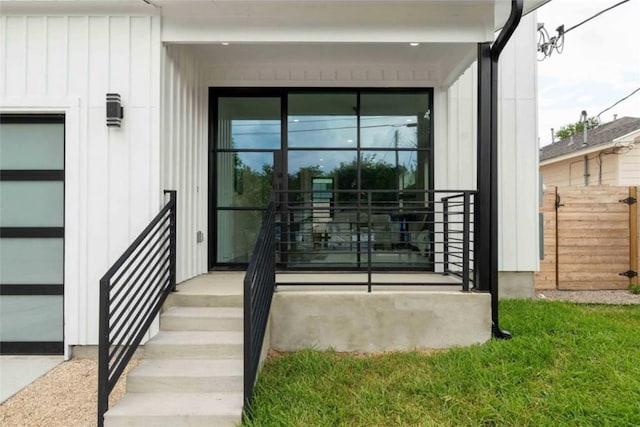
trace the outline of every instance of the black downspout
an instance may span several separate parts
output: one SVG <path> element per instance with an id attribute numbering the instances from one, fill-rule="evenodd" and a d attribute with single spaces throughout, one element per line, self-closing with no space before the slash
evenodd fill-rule
<path id="1" fill-rule="evenodd" d="M 498 63 L 499 57 L 518 25 L 522 16 L 523 8 L 523 0 L 512 0 L 510 16 L 495 42 L 489 49 L 489 43 L 481 43 L 478 47 L 478 184 L 480 199 L 479 213 L 480 237 L 478 256 L 480 255 L 478 270 L 479 278 L 479 290 L 490 291 L 491 295 L 492 319 L 492 331 L 495 338 L 510 339 L 512 334 L 499 328 L 499 321 L 498 258 L 498 105 Z"/>

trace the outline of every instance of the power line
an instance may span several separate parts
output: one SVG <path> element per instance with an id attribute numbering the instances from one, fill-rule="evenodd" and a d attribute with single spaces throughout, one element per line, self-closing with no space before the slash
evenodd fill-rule
<path id="1" fill-rule="evenodd" d="M 564 31 L 564 34 L 568 33 L 574 29 L 579 27 L 584 24 L 608 11 L 617 7 L 629 1 L 630 0 L 624 0 L 610 7 L 599 12 L 587 19 L 579 23 Z"/>
<path id="2" fill-rule="evenodd" d="M 632 96 L 636 93 L 640 91 L 640 87 L 636 88 L 636 89 L 626 96 L 622 98 L 609 107 L 602 111 L 596 116 L 598 120 L 598 123 L 600 120 L 600 116 L 604 113 Z"/>
<path id="3" fill-rule="evenodd" d="M 621 5 L 630 1 L 631 0 L 623 0 L 603 10 L 575 25 L 565 30 L 564 24 L 556 28 L 557 35 L 551 37 L 543 24 L 539 23 L 538 28 L 539 37 L 538 40 L 538 52 L 542 53 L 543 55 L 539 62 L 551 56 L 555 50 L 559 54 L 561 54 L 564 48 L 564 40 L 567 33 L 577 28 L 603 14 Z"/>
<path id="4" fill-rule="evenodd" d="M 354 121 L 358 117 L 354 115 L 355 116 L 347 116 L 335 117 L 324 119 L 298 120 L 300 119 L 288 120 L 289 125 L 295 124 L 296 125 L 300 125 L 308 123 L 320 122 L 324 122 L 345 121 L 345 120 Z M 272 119 L 273 123 L 264 123 L 259 119 L 255 121 L 260 123 L 235 123 L 233 127 L 250 126 L 280 126 L 281 124 L 280 119 Z M 390 116 L 361 116 L 361 120 L 381 119 L 385 119 Z M 394 116 L 399 118 L 410 117 L 414 117 L 412 116 Z"/>
<path id="5" fill-rule="evenodd" d="M 335 130 L 356 129 L 358 126 L 345 126 L 343 127 L 329 127 L 323 128 L 305 129 L 289 130 L 288 133 L 292 133 L 307 132 Z M 233 136 L 256 135 L 280 135 L 280 132 L 274 132 L 267 131 L 263 132 L 247 132 L 233 133 Z M 380 125 L 374 125 L 360 126 L 360 129 L 374 128 L 391 127 L 403 127 L 407 125 L 405 124 L 401 125 L 397 124 L 382 124 Z"/>

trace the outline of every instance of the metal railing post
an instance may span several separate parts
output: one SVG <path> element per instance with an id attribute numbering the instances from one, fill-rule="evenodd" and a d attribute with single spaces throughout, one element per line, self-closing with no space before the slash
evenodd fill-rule
<path id="1" fill-rule="evenodd" d="M 368 194 L 367 205 L 367 234 L 368 232 L 367 241 L 367 279 L 368 293 L 371 293 L 372 287 L 372 237 L 372 231 L 371 233 L 372 225 L 372 209 L 371 190 L 369 190 L 367 194 Z"/>
<path id="2" fill-rule="evenodd" d="M 446 275 L 449 271 L 449 223 L 448 205 L 449 203 L 447 198 L 442 201 L 443 205 L 443 270 Z"/>
<path id="3" fill-rule="evenodd" d="M 462 280 L 463 284 L 463 291 L 468 292 L 469 290 L 469 244 L 469 216 L 470 212 L 469 205 L 469 193 L 465 191 L 463 198 L 463 251 L 462 249 L 463 270 L 462 274 L 463 274 Z"/>
<path id="4" fill-rule="evenodd" d="M 170 230 L 170 258 L 171 280 L 171 292 L 176 292 L 177 276 L 176 272 L 177 268 L 177 192 L 174 190 L 165 190 L 164 194 L 170 194 L 170 203 L 173 205 L 170 212 L 170 220 L 169 224 Z"/>
<path id="5" fill-rule="evenodd" d="M 243 363 L 244 367 L 244 393 L 243 406 L 248 409 L 253 388 L 252 368 L 252 343 L 253 339 L 252 332 L 252 306 L 251 302 L 252 296 L 252 280 L 247 276 L 244 281 L 244 305 L 243 309 L 244 315 L 243 319 L 244 339 L 244 359 Z"/>
<path id="6" fill-rule="evenodd" d="M 98 415 L 97 423 L 98 427 L 103 427 L 104 423 L 104 415 L 108 409 L 108 405 L 109 389 L 108 385 L 109 375 L 108 354 L 109 350 L 109 282 L 103 279 L 100 283 L 99 310 L 99 343 L 98 356 L 99 360 L 98 371 Z"/>

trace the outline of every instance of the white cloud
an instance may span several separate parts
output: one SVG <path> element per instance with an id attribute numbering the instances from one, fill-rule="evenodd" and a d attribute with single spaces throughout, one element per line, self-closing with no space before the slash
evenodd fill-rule
<path id="1" fill-rule="evenodd" d="M 581 110 L 586 110 L 590 116 L 597 114 L 640 86 L 640 26 L 637 21 L 640 16 L 640 0 L 631 0 L 570 31 L 565 37 L 565 46 L 562 54 L 554 52 L 552 56 L 538 64 L 539 84 L 539 135 L 543 145 L 551 142 L 550 128 L 558 128 L 568 123 L 578 121 Z M 552 36 L 559 25 L 564 24 L 566 30 L 602 10 L 615 4 L 615 0 L 554 0 L 538 10 L 538 22 L 543 22 Z M 604 122 L 611 120 L 614 114 L 621 116 L 640 116 L 640 92 L 601 116 Z"/>

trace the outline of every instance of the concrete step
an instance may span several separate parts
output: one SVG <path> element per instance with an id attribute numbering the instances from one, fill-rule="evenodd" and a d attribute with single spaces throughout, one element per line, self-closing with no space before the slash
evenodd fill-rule
<path id="1" fill-rule="evenodd" d="M 132 426 L 176 427 L 211 426 L 223 427 L 239 425 L 241 418 L 243 398 L 242 393 L 128 393 L 112 408 L 105 415 L 105 426 L 111 427 Z"/>
<path id="2" fill-rule="evenodd" d="M 128 393 L 170 392 L 179 393 L 243 392 L 243 359 L 197 360 L 142 360 L 138 366 L 128 374 L 126 385 Z"/>
<path id="3" fill-rule="evenodd" d="M 161 331 L 145 345 L 145 359 L 227 359 L 243 357 L 243 333 L 238 331 Z"/>
<path id="4" fill-rule="evenodd" d="M 191 292 L 178 290 L 170 295 L 170 299 L 171 305 L 187 307 L 232 307 L 239 308 L 243 307 L 243 297 L 242 292 L 236 293 L 217 293 L 213 294 L 209 293 Z"/>
<path id="5" fill-rule="evenodd" d="M 162 313 L 160 320 L 160 329 L 168 331 L 242 331 L 243 325 L 243 308 L 221 307 L 190 307 L 174 306 Z"/>

